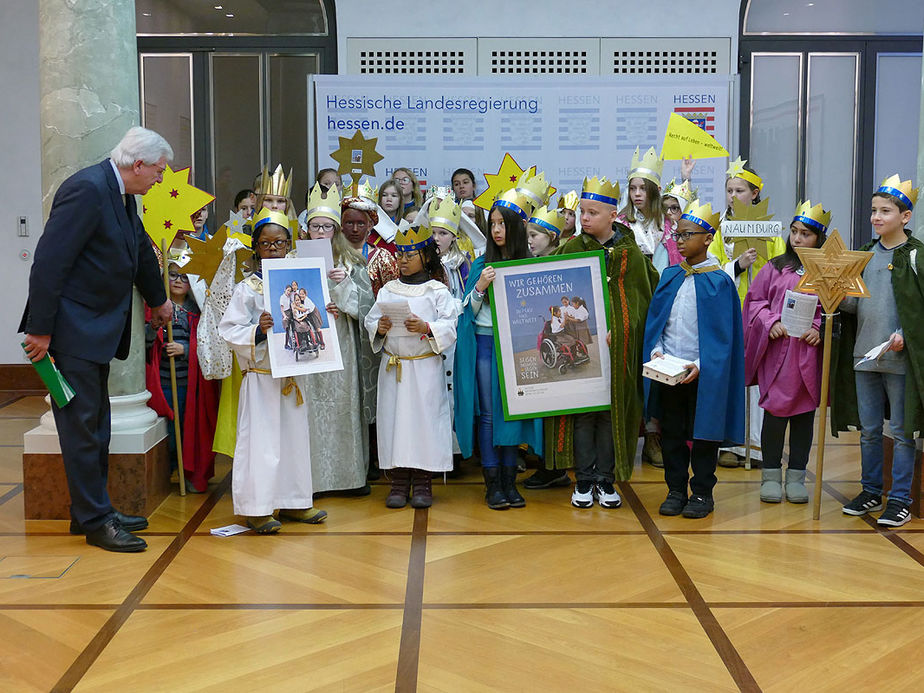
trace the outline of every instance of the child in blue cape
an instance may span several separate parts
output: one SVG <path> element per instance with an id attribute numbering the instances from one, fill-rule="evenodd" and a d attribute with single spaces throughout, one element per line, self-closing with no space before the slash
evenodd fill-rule
<path id="1" fill-rule="evenodd" d="M 744 360 L 741 310 L 735 284 L 707 250 L 720 220 L 708 204 L 702 207 L 697 199 L 687 208 L 672 236 L 684 261 L 663 271 L 648 311 L 643 353 L 653 359 L 668 354 L 688 361 L 688 374 L 682 382 L 672 386 L 645 380 L 646 415 L 660 419 L 662 430 L 662 450 L 668 494 L 659 511 L 663 515 L 680 515 L 689 518 L 704 518 L 714 510 L 712 492 L 717 480 L 715 474 L 719 445 L 740 444 L 744 437 Z"/>

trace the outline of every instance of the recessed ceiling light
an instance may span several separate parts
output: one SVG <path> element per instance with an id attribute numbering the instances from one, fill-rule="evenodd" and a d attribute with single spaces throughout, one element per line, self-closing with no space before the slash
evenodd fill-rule
<path id="1" fill-rule="evenodd" d="M 221 5 L 218 5 L 214 6 L 214 9 L 218 10 L 222 10 L 223 8 L 223 6 Z"/>
<path id="2" fill-rule="evenodd" d="M 149 17 L 153 15 L 149 12 L 143 12 L 142 15 L 146 17 Z"/>
<path id="3" fill-rule="evenodd" d="M 227 13 L 225 16 L 229 18 L 233 18 L 234 16 L 234 14 L 232 13 Z"/>
<path id="4" fill-rule="evenodd" d="M 790 16 L 790 13 L 789 12 L 785 12 L 784 11 L 783 16 Z"/>
<path id="5" fill-rule="evenodd" d="M 815 3 L 811 2 L 806 4 L 807 7 L 813 7 Z"/>

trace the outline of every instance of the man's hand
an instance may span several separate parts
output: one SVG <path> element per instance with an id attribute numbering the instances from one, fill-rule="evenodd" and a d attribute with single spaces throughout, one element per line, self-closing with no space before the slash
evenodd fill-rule
<path id="1" fill-rule="evenodd" d="M 887 350 L 892 351 L 898 352 L 902 351 L 904 347 L 904 340 L 902 334 L 896 332 L 891 335 L 891 344 Z"/>
<path id="2" fill-rule="evenodd" d="M 260 330 L 265 334 L 267 334 L 272 330 L 274 323 L 272 315 L 269 313 L 264 311 L 260 316 L 258 325 Z"/>
<path id="3" fill-rule="evenodd" d="M 688 374 L 681 382 L 681 384 L 687 384 L 691 383 L 697 379 L 700 372 L 698 367 L 694 363 L 690 363 L 685 365 L 688 370 Z"/>
<path id="4" fill-rule="evenodd" d="M 48 351 L 51 339 L 51 335 L 36 335 L 26 334 L 24 341 L 25 343 L 25 351 L 33 363 L 37 362 L 44 358 Z"/>
<path id="5" fill-rule="evenodd" d="M 155 330 L 163 326 L 172 320 L 173 316 L 173 303 L 169 298 L 164 304 L 152 309 L 151 325 Z"/>

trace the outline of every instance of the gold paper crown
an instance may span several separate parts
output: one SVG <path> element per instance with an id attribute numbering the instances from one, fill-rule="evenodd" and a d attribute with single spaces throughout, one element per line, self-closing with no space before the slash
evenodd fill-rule
<path id="1" fill-rule="evenodd" d="M 560 236 L 564 229 L 566 222 L 564 214 L 558 209 L 548 209 L 545 205 L 536 210 L 528 221 L 528 223 L 537 225 L 556 236 Z"/>
<path id="2" fill-rule="evenodd" d="M 462 211 L 460 205 L 454 201 L 451 195 L 447 195 L 439 202 L 434 198 L 429 204 L 428 213 L 431 226 L 442 228 L 457 236 L 459 231 Z"/>
<path id="3" fill-rule="evenodd" d="M 653 147 L 650 147 L 641 160 L 639 160 L 639 147 L 637 147 L 631 161 L 630 170 L 628 176 L 628 180 L 637 177 L 649 180 L 660 187 L 662 173 L 664 162 L 658 155 Z"/>
<path id="4" fill-rule="evenodd" d="M 533 207 L 534 208 L 546 205 L 549 200 L 550 183 L 545 179 L 544 172 L 531 176 L 527 170 L 518 179 L 515 189 L 530 200 Z"/>
<path id="5" fill-rule="evenodd" d="M 550 185 L 546 180 L 543 172 L 531 177 L 527 170 L 520 175 L 515 187 L 502 193 L 495 201 L 495 205 L 514 210 L 522 219 L 527 220 L 535 208 L 547 205 Z"/>
<path id="6" fill-rule="evenodd" d="M 688 204 L 697 198 L 696 192 L 691 187 L 689 181 L 682 181 L 678 186 L 673 178 L 664 191 L 662 196 L 672 196 Z"/>
<path id="7" fill-rule="evenodd" d="M 581 196 L 582 199 L 594 200 L 606 203 L 615 206 L 619 206 L 620 190 L 619 183 L 615 181 L 611 182 L 607 180 L 605 176 L 599 179 L 596 176 L 591 179 L 584 178 Z"/>
<path id="8" fill-rule="evenodd" d="M 793 221 L 798 221 L 804 224 L 817 233 L 826 234 L 828 228 L 831 220 L 831 212 L 823 210 L 822 205 L 818 204 L 812 206 L 810 200 L 806 200 L 797 206 L 794 215 Z"/>
<path id="9" fill-rule="evenodd" d="M 557 208 L 561 210 L 568 209 L 576 213 L 579 203 L 580 197 L 576 191 L 572 190 L 565 194 L 562 194 L 559 198 Z"/>
<path id="10" fill-rule="evenodd" d="M 711 233 L 715 234 L 720 222 L 720 213 L 717 212 L 713 213 L 710 202 L 703 205 L 700 204 L 700 200 L 696 199 L 688 205 L 681 218 L 688 220 L 698 225 L 705 230 Z"/>
<path id="11" fill-rule="evenodd" d="M 255 235 L 257 229 L 267 223 L 273 223 L 291 231 L 289 218 L 286 214 L 266 208 L 262 208 L 255 216 L 253 220 L 253 230 Z"/>
<path id="12" fill-rule="evenodd" d="M 290 168 L 289 176 L 287 180 L 279 163 L 271 176 L 269 175 L 267 166 L 264 165 L 262 172 L 261 181 L 256 194 L 261 195 L 269 194 L 289 198 L 292 178 L 292 169 Z"/>
<path id="13" fill-rule="evenodd" d="M 898 198 L 911 210 L 916 203 L 918 198 L 919 188 L 913 188 L 912 180 L 901 181 L 899 174 L 894 174 L 883 181 L 877 191 L 878 192 L 889 194 Z"/>
<path id="14" fill-rule="evenodd" d="M 432 235 L 431 227 L 426 226 L 415 226 L 403 230 L 399 229 L 396 234 L 394 239 L 394 243 L 398 250 L 405 252 L 421 249 L 434 242 Z"/>
<path id="15" fill-rule="evenodd" d="M 428 187 L 426 193 L 426 200 L 430 200 L 434 198 L 444 199 L 452 197 L 452 192 L 449 186 L 444 186 L 434 185 Z"/>
<path id="16" fill-rule="evenodd" d="M 763 181 L 758 175 L 744 169 L 748 160 L 742 160 L 740 155 L 735 161 L 731 162 L 726 172 L 727 178 L 740 178 L 752 184 L 760 190 L 763 186 Z"/>
<path id="17" fill-rule="evenodd" d="M 321 217 L 328 218 L 340 225 L 341 219 L 340 194 L 336 184 L 327 191 L 326 199 L 319 183 L 316 183 L 310 192 L 307 203 L 306 224 L 312 219 L 316 217 Z"/>
<path id="18" fill-rule="evenodd" d="M 358 187 L 358 197 L 368 200 L 376 204 L 378 197 L 378 187 L 373 187 L 373 186 L 367 177 Z"/>

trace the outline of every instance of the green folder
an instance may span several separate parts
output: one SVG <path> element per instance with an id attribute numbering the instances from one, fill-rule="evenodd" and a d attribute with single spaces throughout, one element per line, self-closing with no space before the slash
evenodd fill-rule
<path id="1" fill-rule="evenodd" d="M 56 366 L 53 359 L 50 355 L 46 354 L 44 358 L 37 362 L 31 362 L 45 385 L 54 401 L 59 408 L 62 408 L 68 404 L 75 395 L 74 391 Z M 25 342 L 21 344 L 25 348 Z"/>

